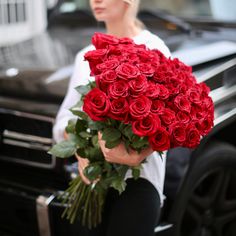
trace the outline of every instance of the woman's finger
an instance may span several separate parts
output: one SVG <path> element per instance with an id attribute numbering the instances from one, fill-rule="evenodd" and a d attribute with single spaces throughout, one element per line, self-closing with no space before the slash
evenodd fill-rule
<path id="1" fill-rule="evenodd" d="M 81 167 L 79 167 L 79 173 L 82 180 L 85 184 L 89 185 L 91 183 L 88 178 L 87 179 L 83 173 L 83 170 L 85 170 Z"/>
<path id="2" fill-rule="evenodd" d="M 69 137 L 68 133 L 65 131 L 64 130 L 63 136 L 66 141 Z"/>
<path id="3" fill-rule="evenodd" d="M 76 157 L 78 161 L 78 170 L 81 178 L 85 184 L 89 185 L 91 183 L 89 179 L 85 176 L 83 172 L 86 167 L 87 167 L 89 163 L 88 159 L 82 158 L 77 154 L 75 154 Z"/>

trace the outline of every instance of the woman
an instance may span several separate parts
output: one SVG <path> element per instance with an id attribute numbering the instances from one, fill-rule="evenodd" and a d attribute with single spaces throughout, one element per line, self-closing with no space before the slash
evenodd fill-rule
<path id="1" fill-rule="evenodd" d="M 139 154 L 135 151 L 128 153 L 122 143 L 117 147 L 110 149 L 105 148 L 105 144 L 99 134 L 99 143 L 107 161 L 117 163 L 133 166 L 137 165 L 145 159 L 149 160 L 144 165 L 142 163 L 141 178 L 137 180 L 133 180 L 130 171 L 126 175 L 127 188 L 120 196 L 117 191 L 111 189 L 107 197 L 102 226 L 96 231 L 96 235 L 107 236 L 125 235 L 130 236 L 149 236 L 154 235 L 154 227 L 156 226 L 159 215 L 161 205 L 163 201 L 163 189 L 165 169 L 165 159 L 161 159 L 158 154 L 150 149 L 145 150 Z M 97 21 L 104 21 L 107 33 L 119 37 L 130 37 L 138 44 L 144 44 L 151 49 L 159 49 L 165 56 L 169 57 L 170 53 L 162 40 L 144 28 L 141 22 L 136 18 L 139 4 L 139 0 L 90 0 L 90 5 L 93 13 Z M 90 73 L 89 66 L 83 57 L 86 52 L 95 48 L 91 45 L 89 46 L 80 51 L 76 57 L 75 68 L 73 75 L 70 81 L 68 91 L 56 119 L 56 122 L 53 130 L 55 141 L 61 141 L 66 136 L 64 132 L 66 126 L 69 119 L 74 118 L 69 110 L 80 97 L 74 88 L 78 86 L 87 84 L 89 80 L 94 80 L 89 75 Z M 88 164 L 87 160 L 77 156 L 78 162 L 78 170 L 84 182 L 89 184 L 89 180 L 83 175 L 83 170 Z"/>

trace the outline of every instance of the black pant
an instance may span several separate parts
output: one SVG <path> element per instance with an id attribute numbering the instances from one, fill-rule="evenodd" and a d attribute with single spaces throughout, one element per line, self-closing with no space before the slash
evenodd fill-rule
<path id="1" fill-rule="evenodd" d="M 89 236 L 154 236 L 154 229 L 157 224 L 160 212 L 160 200 L 158 192 L 155 188 L 150 182 L 142 178 L 137 179 L 139 180 L 129 179 L 127 181 L 127 186 L 125 191 L 120 195 L 115 189 L 110 189 L 108 193 L 104 210 L 103 219 L 103 223 L 95 229 L 90 231 Z"/>

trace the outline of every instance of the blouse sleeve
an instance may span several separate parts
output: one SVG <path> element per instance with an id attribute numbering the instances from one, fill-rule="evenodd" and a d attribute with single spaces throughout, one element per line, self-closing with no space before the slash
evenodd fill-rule
<path id="1" fill-rule="evenodd" d="M 64 132 L 68 122 L 71 119 L 76 118 L 70 111 L 69 109 L 78 102 L 81 96 L 79 94 L 75 89 L 77 86 L 82 85 L 86 85 L 88 82 L 90 78 L 89 73 L 90 73 L 89 66 L 87 61 L 84 61 L 84 56 L 85 52 L 89 50 L 90 48 L 88 47 L 78 53 L 75 60 L 75 65 L 73 73 L 68 86 L 67 92 L 62 104 L 61 105 L 57 115 L 53 129 L 53 137 L 56 142 L 61 142 L 64 138 Z"/>

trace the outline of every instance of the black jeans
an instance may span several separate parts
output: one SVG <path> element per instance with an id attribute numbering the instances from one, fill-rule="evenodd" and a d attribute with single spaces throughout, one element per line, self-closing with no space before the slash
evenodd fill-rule
<path id="1" fill-rule="evenodd" d="M 137 179 L 139 180 L 129 179 L 127 181 L 127 186 L 125 191 L 120 195 L 115 189 L 110 189 L 107 196 L 103 217 L 103 221 L 101 225 L 94 229 L 89 232 L 89 236 L 154 236 L 154 229 L 157 224 L 159 218 L 160 210 L 160 200 L 158 192 L 155 188 L 150 182 L 142 178 Z"/>

